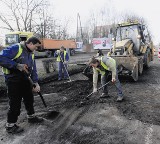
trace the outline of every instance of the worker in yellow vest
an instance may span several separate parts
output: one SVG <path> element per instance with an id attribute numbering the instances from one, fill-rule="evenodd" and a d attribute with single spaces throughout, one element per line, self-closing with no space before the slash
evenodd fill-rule
<path id="1" fill-rule="evenodd" d="M 100 56 L 102 57 L 98 57 L 96 58 L 94 57 L 90 59 L 89 64 L 89 65 L 93 67 L 93 92 L 96 93 L 97 91 L 98 75 L 100 72 L 101 76 L 101 86 L 105 85 L 103 88 L 102 91 L 103 91 L 101 96 L 99 97 L 101 98 L 105 98 L 109 97 L 108 93 L 108 89 L 107 85 L 106 85 L 109 74 L 111 71 L 112 77 L 112 82 L 115 83 L 117 90 L 117 92 L 118 96 L 117 101 L 120 101 L 119 102 L 123 100 L 123 94 L 120 82 L 118 78 L 116 63 L 116 62 L 113 58 L 105 56 Z"/>
<path id="2" fill-rule="evenodd" d="M 40 92 L 40 87 L 38 83 L 38 77 L 36 65 L 33 51 L 37 49 L 41 44 L 41 43 L 38 38 L 34 37 L 30 37 L 26 42 L 20 44 L 20 43 L 12 45 L 8 47 L 7 47 L 0 52 L 0 66 L 3 66 L 2 70 L 4 74 L 6 84 L 8 89 L 7 89 L 9 101 L 9 107 L 7 115 L 6 131 L 13 134 L 22 132 L 24 128 L 22 128 L 16 124 L 20 113 L 22 98 L 27 112 L 28 123 L 38 123 L 43 121 L 43 119 L 35 115 L 34 106 L 34 97 L 32 91 L 36 92 Z M 31 89 L 31 84 L 26 75 L 30 75 L 33 81 L 36 86 L 35 88 Z"/>
<path id="3" fill-rule="evenodd" d="M 54 57 L 57 57 L 58 67 L 58 80 L 61 81 L 62 79 L 67 80 L 69 79 L 68 70 L 67 69 L 67 65 L 69 60 L 69 56 L 67 52 L 63 46 L 59 49 L 61 50 L 57 50 L 54 54 Z"/>

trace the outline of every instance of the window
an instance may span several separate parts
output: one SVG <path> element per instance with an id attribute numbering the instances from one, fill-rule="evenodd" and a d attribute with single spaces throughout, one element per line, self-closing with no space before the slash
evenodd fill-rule
<path id="1" fill-rule="evenodd" d="M 5 38 L 6 44 L 7 45 L 9 45 L 14 44 L 19 42 L 18 39 L 18 34 L 9 34 L 7 35 L 6 36 L 6 40 Z"/>
<path id="2" fill-rule="evenodd" d="M 137 27 L 137 25 L 132 25 L 134 26 L 129 26 L 119 27 L 117 30 L 117 32 L 116 41 L 120 41 L 126 39 L 132 39 L 134 41 L 136 39 L 137 39 L 138 32 Z"/>

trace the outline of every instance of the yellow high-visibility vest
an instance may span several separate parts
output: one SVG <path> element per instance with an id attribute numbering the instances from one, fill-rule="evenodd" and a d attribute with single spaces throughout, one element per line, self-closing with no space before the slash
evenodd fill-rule
<path id="1" fill-rule="evenodd" d="M 109 70 L 108 66 L 104 64 L 104 62 L 102 60 L 103 57 L 101 57 L 101 63 L 102 67 L 106 70 Z M 105 75 L 105 71 L 103 71 L 98 68 L 95 69 L 101 73 L 99 74 Z M 114 63 L 116 62 L 114 61 L 113 61 Z"/>
<path id="2" fill-rule="evenodd" d="M 61 60 L 60 55 L 58 55 L 57 60 L 57 62 L 60 62 Z M 66 54 L 68 52 L 64 51 L 64 60 L 65 62 Z"/>
<path id="3" fill-rule="evenodd" d="M 20 58 L 20 56 L 22 53 L 23 49 L 20 44 L 18 44 L 19 48 L 18 52 L 14 58 L 11 60 L 17 59 L 19 56 Z M 4 67 L 2 67 L 2 72 L 5 74 L 10 74 L 10 70 Z M 32 60 L 34 60 L 34 53 L 32 53 Z"/>

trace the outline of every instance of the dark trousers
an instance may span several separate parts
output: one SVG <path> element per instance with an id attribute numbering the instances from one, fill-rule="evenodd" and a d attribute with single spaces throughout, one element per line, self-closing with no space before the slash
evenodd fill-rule
<path id="1" fill-rule="evenodd" d="M 20 115 L 20 112 L 22 99 L 23 97 L 23 101 L 28 115 L 34 114 L 34 106 L 33 108 L 34 99 L 31 86 L 28 80 L 7 80 L 6 82 L 8 90 L 9 105 L 9 109 L 7 115 L 7 122 L 10 123 L 16 123 L 19 115 Z"/>
<path id="2" fill-rule="evenodd" d="M 61 79 L 62 79 L 62 73 L 64 76 L 64 78 L 68 78 L 69 77 L 67 71 L 67 65 L 62 62 L 59 62 L 58 65 L 58 76 L 59 74 L 58 78 Z"/>
<path id="3" fill-rule="evenodd" d="M 108 94 L 108 86 L 104 84 L 106 84 L 108 80 L 108 77 L 110 73 L 109 71 L 105 71 L 105 75 L 101 75 L 101 84 L 102 86 L 105 85 L 102 89 L 102 92 Z"/>
<path id="4" fill-rule="evenodd" d="M 103 86 L 104 84 L 105 86 L 103 87 L 102 92 L 108 94 L 108 89 L 107 84 L 106 86 L 105 84 L 107 83 L 108 77 L 111 72 L 109 71 L 105 71 L 105 75 L 101 75 L 101 85 Z M 120 82 L 118 78 L 118 73 L 116 73 L 116 80 L 115 84 L 117 91 L 117 95 L 119 96 L 123 96 L 122 88 Z"/>

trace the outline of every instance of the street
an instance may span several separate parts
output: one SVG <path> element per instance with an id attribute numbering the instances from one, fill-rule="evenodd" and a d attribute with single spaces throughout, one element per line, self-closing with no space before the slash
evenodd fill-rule
<path id="1" fill-rule="evenodd" d="M 129 1 L 132 5 L 128 6 L 128 0 L 80 0 L 78 1 L 72 0 L 0 0 L 1 9 L 0 10 L 0 116 L 0 144 L 160 144 L 160 39 L 159 30 L 160 21 L 158 21 L 160 10 L 158 1 Z"/>
<path id="2" fill-rule="evenodd" d="M 54 81 L 47 83 L 41 84 L 41 91 L 49 108 L 58 112 L 52 116 L 47 115 L 48 112 L 43 105 L 38 95 L 35 96 L 35 109 L 37 115 L 42 117 L 46 120 L 41 124 L 32 125 L 27 123 L 26 112 L 23 105 L 20 117 L 18 123 L 25 129 L 24 133 L 16 135 L 10 135 L 6 133 L 5 128 L 6 115 L 8 106 L 6 97 L 0 97 L 0 130 L 1 128 L 0 137 L 0 143 L 5 144 L 77 144 L 159 144 L 160 142 L 160 92 L 160 74 L 159 76 L 160 67 L 158 59 L 156 55 L 149 69 L 145 69 L 137 82 L 132 82 L 127 78 L 120 78 L 124 94 L 125 100 L 120 103 L 116 102 L 117 95 L 115 86 L 112 84 L 109 85 L 109 93 L 110 97 L 106 99 L 99 99 L 100 92 L 91 96 L 90 100 L 83 100 L 92 90 L 92 81 L 90 81 L 85 76 L 80 73 L 71 76 L 72 82 L 66 82 L 66 83 Z M 89 57 L 94 56 L 93 52 L 88 54 L 78 54 L 72 57 L 71 63 L 75 61 L 87 61 Z M 37 65 L 39 69 L 43 69 L 40 60 L 42 59 L 38 59 L 39 63 Z M 83 105 L 79 104 L 83 101 Z"/>

